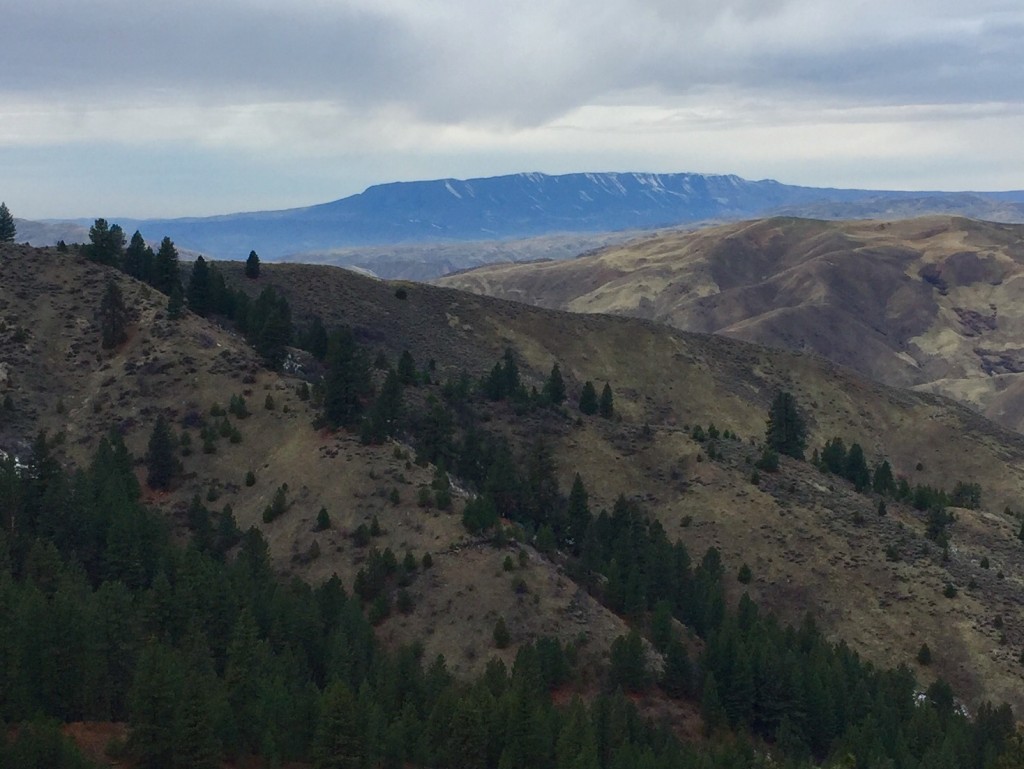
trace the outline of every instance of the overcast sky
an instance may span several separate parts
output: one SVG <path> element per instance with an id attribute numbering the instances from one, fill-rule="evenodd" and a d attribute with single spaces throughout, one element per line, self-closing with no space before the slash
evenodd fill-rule
<path id="1" fill-rule="evenodd" d="M 347 196 L 375 183 L 429 178 L 486 176 L 523 171 L 700 171 L 811 185 L 900 189 L 1024 189 L 1024 3 L 1013 0 L 319 0 L 0 0 L 0 196 L 18 217 L 201 215 L 312 204 Z"/>

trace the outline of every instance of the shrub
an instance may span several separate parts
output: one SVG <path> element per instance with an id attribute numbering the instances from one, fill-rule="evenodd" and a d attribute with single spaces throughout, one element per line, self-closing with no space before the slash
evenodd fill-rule
<path id="1" fill-rule="evenodd" d="M 918 663 L 924 666 L 930 665 L 932 658 L 932 653 L 927 643 L 923 643 L 918 651 L 917 658 Z"/>
<path id="2" fill-rule="evenodd" d="M 515 564 L 510 554 L 506 556 L 503 562 L 503 571 L 510 572 L 515 570 Z"/>
<path id="3" fill-rule="evenodd" d="M 957 589 L 951 582 L 947 582 L 944 587 L 943 591 L 943 595 L 947 598 L 951 599 L 956 597 L 958 593 Z"/>
<path id="4" fill-rule="evenodd" d="M 245 485 L 248 487 L 252 487 L 256 481 L 256 477 L 254 471 L 250 470 L 246 473 L 245 480 Z"/>
<path id="5" fill-rule="evenodd" d="M 432 555 L 428 552 L 423 555 L 422 560 L 422 565 L 424 569 L 428 569 L 433 566 L 433 562 Z"/>
<path id="6" fill-rule="evenodd" d="M 737 577 L 738 581 L 743 584 L 749 584 L 752 579 L 752 571 L 748 564 L 744 563 L 739 569 Z"/>
<path id="7" fill-rule="evenodd" d="M 275 410 L 276 406 L 275 402 L 271 394 L 268 393 L 265 400 L 264 405 L 265 410 Z"/>

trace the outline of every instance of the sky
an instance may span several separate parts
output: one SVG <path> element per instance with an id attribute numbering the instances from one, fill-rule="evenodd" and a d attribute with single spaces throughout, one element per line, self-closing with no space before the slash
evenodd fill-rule
<path id="1" fill-rule="evenodd" d="M 284 208 L 330 201 L 387 181 L 480 177 L 521 172 L 619 171 L 733 173 L 751 179 L 773 178 L 789 184 L 887 189 L 1024 190 L 1024 7 L 1018 0 L 414 0 L 0 0 L 0 197 L 18 218 L 186 216 Z"/>

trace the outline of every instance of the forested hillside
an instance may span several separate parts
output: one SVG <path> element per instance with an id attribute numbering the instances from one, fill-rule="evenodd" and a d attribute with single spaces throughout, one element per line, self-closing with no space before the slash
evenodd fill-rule
<path id="1" fill-rule="evenodd" d="M 335 270 L 201 262 L 182 272 L 169 238 L 155 254 L 138 243 L 118 248 L 119 233 L 104 222 L 82 253 L 6 247 L 0 252 L 5 369 L 0 478 L 0 715 L 10 727 L 4 759 L 13 766 L 78 766 L 53 723 L 123 721 L 125 738 L 110 745 L 113 757 L 138 766 L 218 766 L 223 760 L 320 766 L 693 767 L 772 765 L 1015 766 L 1012 701 L 1024 643 L 1019 618 L 1018 520 L 987 502 L 1017 494 L 1024 469 L 1019 441 L 940 399 L 900 393 L 849 378 L 817 360 L 676 333 L 632 321 L 547 313 L 428 287 L 367 280 Z M 971 426 L 970 458 L 941 442 Z M 932 432 L 881 429 L 922 419 Z"/>

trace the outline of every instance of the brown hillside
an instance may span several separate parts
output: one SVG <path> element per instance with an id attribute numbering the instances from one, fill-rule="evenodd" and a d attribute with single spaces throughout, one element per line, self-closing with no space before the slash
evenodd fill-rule
<path id="1" fill-rule="evenodd" d="M 492 266 L 441 279 L 440 284 L 559 309 L 638 316 L 689 330 L 713 333 L 766 345 L 813 352 L 888 384 L 944 394 L 965 402 L 999 423 L 1017 430 L 1024 428 L 1024 348 L 1019 341 L 1024 322 L 1024 227 L 936 216 L 895 222 L 834 222 L 781 218 L 721 226 L 692 233 L 665 233 L 572 261 L 549 264 Z"/>
<path id="2" fill-rule="evenodd" d="M 499 406 L 493 423 L 523 446 L 542 430 L 554 446 L 563 488 L 579 470 L 598 509 L 622 493 L 638 499 L 697 555 L 712 543 L 720 547 L 730 574 L 746 561 L 753 569 L 752 596 L 792 621 L 809 609 L 826 630 L 881 664 L 911 663 L 922 641 L 941 651 L 921 679 L 942 673 L 973 701 L 986 696 L 1024 706 L 1020 653 L 1024 645 L 1021 605 L 1024 578 L 1015 521 L 1000 512 L 1024 496 L 1024 439 L 943 398 L 876 385 L 811 355 L 774 350 L 712 336 L 689 334 L 634 319 L 554 312 L 429 286 L 386 283 L 332 268 L 266 265 L 259 281 L 244 281 L 240 265 L 221 265 L 232 279 L 254 292 L 274 284 L 288 295 L 297 318 L 316 310 L 329 323 L 348 322 L 366 344 L 394 356 L 408 347 L 421 365 L 434 358 L 439 376 L 462 369 L 481 375 L 510 344 L 520 353 L 526 380 L 539 385 L 556 359 L 575 400 L 585 379 L 612 382 L 619 418 L 570 418 L 521 419 Z M 553 561 L 527 548 L 526 595 L 517 595 L 501 565 L 506 553 L 476 544 L 462 531 L 458 516 L 416 507 L 416 489 L 431 478 L 431 470 L 407 463 L 405 446 L 362 447 L 353 437 L 315 432 L 311 407 L 294 394 L 297 380 L 262 371 L 239 337 L 189 314 L 175 325 L 162 316 L 165 299 L 133 281 L 72 256 L 11 246 L 0 250 L 0 350 L 7 375 L 0 388 L 15 404 L 0 428 L 0 447 L 20 451 L 39 426 L 63 434 L 66 457 L 81 462 L 106 428 L 119 426 L 137 457 L 142 455 L 155 415 L 162 411 L 193 436 L 194 454 L 183 458 L 186 474 L 178 489 L 153 501 L 176 518 L 194 493 L 231 505 L 241 526 L 257 525 L 266 532 L 279 568 L 316 580 L 338 571 L 348 585 L 365 554 L 345 534 L 377 515 L 385 531 L 377 546 L 434 555 L 435 567 L 414 581 L 415 612 L 387 620 L 379 630 L 384 639 L 423 641 L 428 655 L 443 653 L 455 670 L 479 669 L 493 653 L 490 632 L 498 615 L 507 618 L 515 642 L 542 633 L 587 637 L 586 653 L 598 661 L 625 626 L 577 588 Z M 923 514 L 895 504 L 879 519 L 874 500 L 800 462 L 784 460 L 780 471 L 752 485 L 750 461 L 758 455 L 767 405 L 778 388 L 790 389 L 808 414 L 814 446 L 837 434 L 863 445 L 871 462 L 884 453 L 909 480 L 949 487 L 956 478 L 982 483 L 984 510 L 959 512 L 948 560 L 924 536 Z M 133 335 L 120 350 L 102 352 L 94 315 L 106 276 L 113 275 L 139 314 Z M 201 454 L 194 425 L 233 394 L 245 394 L 252 416 L 238 422 L 242 443 L 220 442 L 214 455 Z M 717 442 L 721 459 L 707 460 L 707 446 L 692 439 L 686 426 L 712 423 L 741 437 Z M 289 511 L 267 526 L 260 514 L 280 484 L 288 483 Z M 335 528 L 313 534 L 313 521 L 321 505 L 329 509 Z M 960 587 L 957 599 L 942 597 L 947 581 Z M 386 498 L 391 487 L 401 492 L 397 507 Z M 273 412 L 262 407 L 268 392 L 277 402 Z M 242 480 L 250 468 L 258 480 L 250 488 Z"/>

